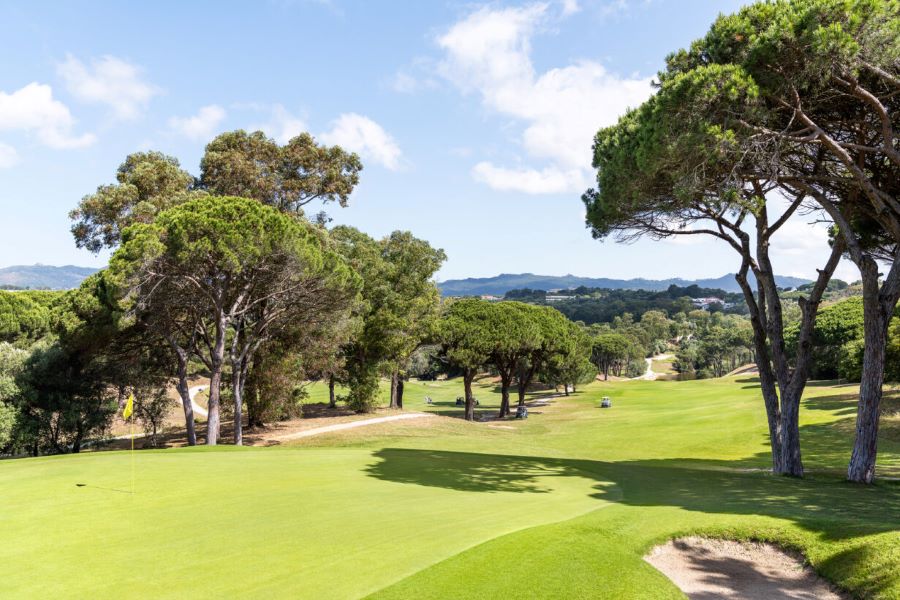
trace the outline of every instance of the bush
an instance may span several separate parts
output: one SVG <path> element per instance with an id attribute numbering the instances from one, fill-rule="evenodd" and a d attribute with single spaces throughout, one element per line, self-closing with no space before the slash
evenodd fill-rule
<path id="1" fill-rule="evenodd" d="M 379 406 L 379 381 L 376 373 L 365 372 L 361 373 L 357 372 L 356 374 L 351 376 L 349 383 L 350 390 L 346 397 L 346 401 L 349 408 L 359 413 L 372 412 Z"/>
<path id="2" fill-rule="evenodd" d="M 639 377 L 645 374 L 647 369 L 646 361 L 637 359 L 632 359 L 628 364 L 626 368 L 626 375 L 629 377 Z"/>
<path id="3" fill-rule="evenodd" d="M 141 422 L 144 431 L 149 437 L 150 446 L 156 447 L 158 442 L 158 434 L 162 428 L 164 420 L 175 403 L 172 399 L 168 397 L 165 388 L 149 388 L 136 390 L 134 412 L 136 418 Z"/>

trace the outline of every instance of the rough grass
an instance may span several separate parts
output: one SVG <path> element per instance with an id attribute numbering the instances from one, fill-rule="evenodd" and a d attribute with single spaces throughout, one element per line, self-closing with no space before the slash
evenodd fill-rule
<path id="1" fill-rule="evenodd" d="M 135 456 L 135 494 L 131 495 L 131 457 L 119 452 L 1 462 L 0 561 L 4 597 L 292 597 L 473 598 L 518 597 L 679 598 L 681 592 L 640 558 L 654 543 L 690 533 L 773 541 L 802 552 L 821 574 L 861 596 L 900 599 L 900 485 L 887 480 L 867 489 L 841 481 L 850 446 L 855 398 L 853 387 L 812 386 L 802 413 L 804 459 L 811 474 L 803 481 L 770 476 L 761 399 L 752 378 L 707 381 L 595 383 L 571 397 L 555 397 L 524 421 L 469 423 L 449 418 L 396 422 L 298 440 L 297 446 L 143 451 Z M 409 383 L 405 397 L 406 409 L 458 416 L 459 382 Z M 881 441 L 880 473 L 900 476 L 900 437 L 890 412 Z M 476 393 L 485 417 L 495 414 L 500 396 L 486 379 Z M 312 386 L 310 402 L 326 398 L 326 386 Z M 612 396 L 613 409 L 598 409 L 602 395 Z"/>

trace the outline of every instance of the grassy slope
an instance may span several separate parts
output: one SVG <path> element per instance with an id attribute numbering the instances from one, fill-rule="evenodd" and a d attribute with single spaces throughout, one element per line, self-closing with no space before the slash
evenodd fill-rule
<path id="1" fill-rule="evenodd" d="M 503 423 L 504 428 L 446 420 L 389 423 L 298 441 L 297 447 L 140 452 L 136 458 L 136 495 L 111 490 L 130 488 L 130 464 L 127 452 L 0 462 L 3 509 L 0 514 L 0 568 L 5 596 L 181 597 L 188 588 L 192 596 L 353 597 L 373 593 L 379 597 L 680 597 L 679 591 L 640 558 L 657 540 L 688 531 L 772 539 L 804 551 L 819 571 L 859 593 L 900 598 L 900 485 L 888 482 L 860 489 L 839 480 L 849 449 L 853 390 L 813 387 L 802 417 L 805 460 L 813 474 L 803 482 L 778 478 L 754 470 L 767 466 L 764 417 L 757 391 L 751 381 L 597 383 L 587 391 L 534 410 L 528 421 Z M 457 382 L 408 385 L 405 408 L 456 414 Z M 900 440 L 895 421 L 888 418 L 881 446 L 881 471 L 900 474 Z M 477 392 L 485 413 L 492 412 L 498 399 L 489 385 Z M 613 410 L 596 409 L 600 395 L 613 396 Z M 313 386 L 312 399 L 325 394 L 324 386 Z M 422 402 L 427 393 L 436 404 Z"/>

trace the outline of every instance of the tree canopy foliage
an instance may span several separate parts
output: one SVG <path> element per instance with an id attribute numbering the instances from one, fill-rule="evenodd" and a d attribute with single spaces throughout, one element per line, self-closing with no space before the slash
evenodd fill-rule
<path id="1" fill-rule="evenodd" d="M 42 337 L 50 332 L 52 325 L 52 306 L 61 296 L 63 292 L 37 291 L 20 291 L 14 292 L 0 291 L 0 341 L 30 343 Z"/>
<path id="2" fill-rule="evenodd" d="M 337 250 L 362 277 L 361 301 L 355 308 L 356 326 L 344 351 L 348 367 L 344 373 L 350 386 L 350 403 L 356 410 L 370 410 L 375 403 L 379 375 L 388 374 L 392 380 L 391 406 L 402 407 L 402 380 L 407 361 L 418 346 L 432 338 L 440 304 L 440 294 L 432 278 L 446 258 L 445 253 L 407 232 L 397 231 L 379 241 L 353 228 L 339 225 L 330 232 Z"/>
<path id="3" fill-rule="evenodd" d="M 194 179 L 190 174 L 181 168 L 177 159 L 158 152 L 140 152 L 129 155 L 116 171 L 117 183 L 99 186 L 93 194 L 86 195 L 69 215 L 74 222 L 72 232 L 77 246 L 98 253 L 101 249 L 115 247 L 120 243 L 122 232 L 127 226 L 136 223 L 150 223 L 160 212 L 187 200 L 193 195 Z"/>
<path id="4" fill-rule="evenodd" d="M 709 235 L 727 242 L 743 261 L 737 277 L 749 307 L 769 423 L 775 470 L 802 475 L 797 414 L 811 363 L 811 340 L 818 304 L 841 255 L 846 251 L 858 264 L 872 296 L 873 335 L 883 329 L 900 293 L 900 272 L 893 268 L 880 293 L 869 247 L 884 257 L 896 253 L 900 223 L 896 192 L 898 157 L 894 145 L 898 76 L 898 3 L 873 0 L 781 0 L 751 5 L 732 15 L 719 17 L 704 37 L 669 57 L 655 96 L 595 136 L 594 163 L 598 170 L 597 188 L 584 194 L 589 224 L 598 239 L 614 234 L 627 239 L 637 236 Z M 782 308 L 768 251 L 773 236 L 799 210 L 807 204 L 826 212 L 838 227 L 832 250 L 808 296 L 800 298 L 801 323 L 795 357 L 785 354 Z M 869 421 L 857 438 L 866 438 L 867 458 L 850 470 L 850 479 L 871 480 L 879 390 L 864 384 L 859 422 Z M 884 345 L 883 339 L 866 345 L 874 379 L 880 382 Z M 771 198 L 780 195 L 787 208 L 776 214 Z M 750 271 L 761 285 L 755 291 L 747 282 Z M 756 228 L 752 239 L 745 226 L 751 220 Z"/>
<path id="5" fill-rule="evenodd" d="M 111 268 L 142 309 L 152 311 L 158 303 L 187 302 L 181 311 L 193 316 L 191 326 L 199 335 L 198 354 L 211 372 L 208 443 L 216 443 L 219 422 L 219 391 L 226 359 L 230 361 L 232 390 L 235 400 L 235 440 L 241 441 L 241 397 L 246 374 L 260 345 L 281 328 L 300 321 L 313 326 L 346 309 L 360 284 L 357 276 L 339 255 L 328 247 L 324 232 L 307 222 L 250 199 L 205 196 L 164 211 L 150 224 L 136 224 L 125 231 L 122 245 L 111 260 Z M 162 298 L 156 295 L 157 290 L 166 290 Z"/>
<path id="6" fill-rule="evenodd" d="M 129 155 L 117 170 L 115 184 L 99 186 L 95 193 L 86 195 L 70 214 L 76 245 L 96 253 L 105 248 L 115 248 L 121 241 L 122 231 L 131 224 L 152 222 L 159 213 L 203 194 L 252 198 L 283 211 L 302 214 L 302 207 L 315 200 L 338 202 L 341 207 L 346 206 L 351 193 L 358 182 L 362 165 L 358 156 L 339 147 L 319 145 L 308 132 L 300 134 L 282 146 L 259 131 L 251 133 L 238 130 L 221 134 L 208 144 L 201 162 L 201 173 L 198 179 L 181 168 L 177 159 L 159 152 L 140 152 Z"/>
<path id="7" fill-rule="evenodd" d="M 716 21 L 708 34 L 687 49 L 670 56 L 661 84 L 677 86 L 679 81 L 697 81 L 701 88 L 688 96 L 694 108 L 693 130 L 713 131 L 721 149 L 729 146 L 741 152 L 741 159 L 724 161 L 742 165 L 740 171 L 763 173 L 778 189 L 823 211 L 834 224 L 834 248 L 842 250 L 859 267 L 863 287 L 865 335 L 856 440 L 848 469 L 848 479 L 870 483 L 874 478 L 878 428 L 889 324 L 900 295 L 900 153 L 897 148 L 897 130 L 900 125 L 900 5 L 894 0 L 803 0 L 754 4 Z M 809 331 L 801 331 L 800 352 L 809 342 Z M 887 274 L 880 278 L 879 258 L 889 263 Z M 802 374 L 807 366 L 798 360 L 797 367 Z"/>
<path id="8" fill-rule="evenodd" d="M 474 420 L 474 399 L 471 395 L 471 386 L 475 376 L 483 369 L 490 367 L 499 372 L 502 396 L 500 418 L 510 413 L 509 390 L 514 377 L 518 388 L 519 406 L 524 406 L 526 390 L 538 376 L 546 383 L 568 387 L 594 378 L 596 369 L 590 361 L 591 345 L 586 334 L 579 327 L 553 308 L 508 301 L 494 303 L 475 298 L 465 298 L 448 302 L 439 325 L 438 336 L 442 349 L 443 359 L 462 371 L 466 403 L 466 419 Z"/>
<path id="9" fill-rule="evenodd" d="M 336 202 L 343 207 L 347 206 L 349 196 L 358 182 L 362 164 L 357 154 L 345 152 L 340 146 L 325 146 L 317 144 L 309 133 L 301 133 L 282 146 L 260 131 L 249 133 L 243 130 L 222 133 L 208 144 L 201 162 L 200 186 L 214 195 L 252 198 L 283 211 L 300 212 L 304 206 L 315 200 L 326 202 Z"/>

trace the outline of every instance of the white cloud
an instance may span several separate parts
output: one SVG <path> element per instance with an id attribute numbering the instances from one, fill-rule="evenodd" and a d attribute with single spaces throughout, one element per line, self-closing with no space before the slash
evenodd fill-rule
<path id="1" fill-rule="evenodd" d="M 0 169 L 9 168 L 18 163 L 18 154 L 15 148 L 7 144 L 0 142 Z"/>
<path id="2" fill-rule="evenodd" d="M 575 193 L 583 191 L 587 186 L 583 170 L 579 169 L 562 170 L 555 167 L 548 167 L 540 170 L 532 169 L 510 168 L 498 167 L 488 162 L 479 162 L 472 170 L 474 178 L 494 189 L 501 191 L 512 191 L 531 194 L 540 194 Z"/>
<path id="3" fill-rule="evenodd" d="M 817 214 L 811 215 L 794 215 L 772 236 L 770 250 L 772 261 L 777 272 L 782 275 L 789 275 L 814 279 L 818 276 L 815 269 L 823 265 L 832 251 L 828 241 L 829 223 L 819 222 Z M 835 277 L 849 281 L 859 280 L 859 272 L 853 263 L 843 258 L 835 272 Z"/>
<path id="4" fill-rule="evenodd" d="M 652 93 L 651 78 L 623 77 L 609 72 L 598 62 L 585 60 L 541 73 L 536 72 L 531 59 L 531 38 L 552 19 L 546 4 L 501 9 L 484 7 L 470 14 L 437 39 L 437 45 L 446 52 L 438 71 L 463 92 L 480 94 L 484 107 L 522 122 L 521 144 L 530 157 L 550 162 L 550 166 L 539 171 L 545 176 L 533 179 L 541 190 L 556 190 L 561 184 L 548 185 L 548 181 L 559 181 L 559 174 L 579 169 L 586 178 L 590 168 L 592 139 L 598 128 L 613 124 L 627 108 L 639 105 Z M 563 3 L 563 14 L 571 14 L 578 3 Z"/>
<path id="5" fill-rule="evenodd" d="M 169 119 L 169 125 L 171 129 L 193 140 L 203 140 L 212 138 L 217 131 L 218 126 L 224 119 L 226 115 L 225 109 L 218 105 L 209 105 L 201 108 L 196 115 L 188 117 L 173 117 Z"/>
<path id="6" fill-rule="evenodd" d="M 804 257 L 809 256 L 827 256 L 829 252 L 828 237 L 828 225 L 823 223 L 816 223 L 812 217 L 793 216 L 772 236 L 771 249 L 783 255 L 798 256 Z"/>
<path id="7" fill-rule="evenodd" d="M 320 136 L 321 140 L 326 143 L 339 145 L 348 150 L 356 152 L 391 170 L 400 169 L 402 152 L 393 137 L 382 128 L 379 124 L 365 116 L 354 113 L 346 113 L 341 115 L 334 121 L 332 129 Z"/>
<path id="8" fill-rule="evenodd" d="M 568 16 L 576 13 L 581 10 L 578 0 L 562 0 L 562 12 L 563 16 Z"/>
<path id="9" fill-rule="evenodd" d="M 92 60 L 89 67 L 69 54 L 65 61 L 59 64 L 57 68 L 59 74 L 65 80 L 68 91 L 81 101 L 108 105 L 119 119 L 132 119 L 137 117 L 153 96 L 160 93 L 159 89 L 143 80 L 140 68 L 119 58 L 107 56 Z"/>
<path id="10" fill-rule="evenodd" d="M 291 139 L 304 132 L 309 131 L 305 121 L 289 112 L 284 106 L 277 104 L 271 108 L 271 119 L 268 123 L 257 127 L 281 144 L 285 144 Z"/>
<path id="11" fill-rule="evenodd" d="M 12 93 L 0 92 L 0 131 L 22 131 L 33 133 L 41 143 L 53 148 L 74 148 L 87 146 L 97 141 L 93 134 L 72 135 L 72 129 L 75 121 L 66 105 L 53 98 L 52 88 L 48 85 L 33 82 Z"/>
<path id="12" fill-rule="evenodd" d="M 694 246 L 710 242 L 715 243 L 718 241 L 705 234 L 677 234 L 663 239 L 664 242 L 678 246 Z"/>

